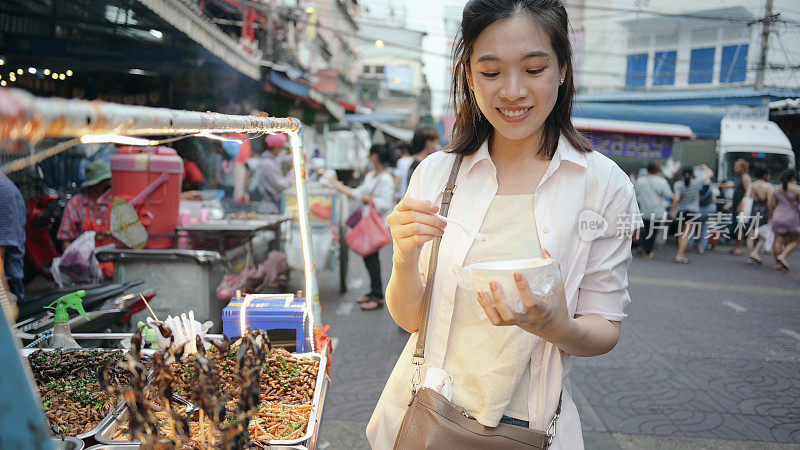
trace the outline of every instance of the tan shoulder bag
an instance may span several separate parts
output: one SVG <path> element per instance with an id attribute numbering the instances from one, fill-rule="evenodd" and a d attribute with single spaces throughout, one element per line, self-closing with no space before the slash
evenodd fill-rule
<path id="1" fill-rule="evenodd" d="M 424 350 L 429 319 L 433 286 L 441 237 L 436 237 L 433 241 L 423 301 L 423 312 L 415 352 L 412 359 L 415 368 L 411 382 L 413 396 L 402 422 L 394 447 L 397 450 L 440 449 L 482 449 L 493 448 L 515 450 L 547 449 L 556 433 L 556 425 L 561 409 L 561 399 L 547 431 L 543 432 L 512 425 L 500 424 L 496 427 L 488 427 L 481 424 L 462 409 L 449 402 L 444 396 L 429 388 L 420 388 L 421 380 L 421 368 L 424 363 Z M 446 217 L 455 189 L 455 183 L 463 155 L 457 155 L 447 184 L 444 190 L 440 214 Z"/>

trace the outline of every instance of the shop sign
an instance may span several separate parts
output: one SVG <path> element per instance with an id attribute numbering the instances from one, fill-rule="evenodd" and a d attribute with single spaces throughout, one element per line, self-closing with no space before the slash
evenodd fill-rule
<path id="1" fill-rule="evenodd" d="M 651 159 L 666 159 L 670 157 L 673 147 L 674 138 L 667 136 L 658 136 L 638 135 L 622 133 L 591 132 L 588 136 L 592 141 L 595 149 L 596 150 L 608 156 L 620 156 L 635 157 Z"/>

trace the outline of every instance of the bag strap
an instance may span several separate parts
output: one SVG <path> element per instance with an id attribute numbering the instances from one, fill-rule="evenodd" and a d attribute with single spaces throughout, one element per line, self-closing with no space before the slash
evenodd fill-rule
<path id="1" fill-rule="evenodd" d="M 432 293 L 441 239 L 441 235 L 433 239 L 425 288 L 423 299 L 423 305 L 422 316 L 418 332 L 416 348 L 412 360 L 418 370 L 424 362 L 424 351 L 430 311 Z M 446 217 L 448 213 L 450 204 L 454 193 L 456 180 L 463 156 L 459 154 L 455 158 L 447 184 L 444 189 L 441 203 L 440 214 Z"/>

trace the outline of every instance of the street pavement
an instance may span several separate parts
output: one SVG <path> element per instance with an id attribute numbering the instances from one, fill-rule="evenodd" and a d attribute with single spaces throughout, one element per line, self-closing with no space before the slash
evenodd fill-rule
<path id="1" fill-rule="evenodd" d="M 775 449 L 800 448 L 800 253 L 793 254 L 789 262 L 794 271 L 778 273 L 772 270 L 773 257 L 764 254 L 764 266 L 748 265 L 746 256 L 733 256 L 723 246 L 703 255 L 689 254 L 690 265 L 674 264 L 675 247 L 668 246 L 657 252 L 654 260 L 636 255 L 629 271 L 632 302 L 627 308 L 621 339 L 614 351 L 599 357 L 575 359 L 571 377 L 575 400 L 581 416 L 587 449 Z M 325 404 L 318 449 L 369 449 L 364 433 L 365 427 L 385 383 L 409 335 L 393 322 L 386 308 L 376 311 L 361 311 L 354 301 L 367 291 L 368 278 L 361 258 L 351 253 L 349 278 L 350 292 L 340 296 L 336 273 L 319 272 L 323 317 L 335 339 L 332 382 Z M 381 254 L 385 285 L 390 270 L 391 248 L 385 248 Z"/>

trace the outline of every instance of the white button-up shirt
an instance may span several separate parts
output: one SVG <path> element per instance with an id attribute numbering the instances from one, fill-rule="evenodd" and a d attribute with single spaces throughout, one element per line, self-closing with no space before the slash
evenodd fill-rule
<path id="1" fill-rule="evenodd" d="M 571 315 L 599 315 L 613 321 L 621 321 L 625 316 L 623 309 L 630 301 L 627 289 L 627 270 L 631 260 L 631 229 L 635 229 L 638 220 L 638 208 L 630 179 L 614 162 L 598 152 L 584 153 L 578 151 L 563 138 L 535 192 L 534 213 L 541 245 L 560 263 L 568 308 Z M 531 428 L 546 430 L 555 411 L 563 386 L 563 405 L 553 449 L 575 449 L 583 446 L 579 417 L 566 379 L 571 363 L 570 356 L 551 343 L 542 341 L 531 356 L 531 380 L 528 402 Z M 447 227 L 442 238 L 432 297 L 430 318 L 425 351 L 425 363 L 441 368 L 450 330 L 456 286 L 454 267 L 462 265 L 473 240 L 458 227 Z M 497 173 L 488 151 L 488 144 L 484 143 L 477 152 L 463 159 L 448 216 L 479 230 L 491 202 L 498 190 Z M 414 332 L 393 370 L 367 428 L 367 436 L 374 449 L 392 448 L 411 395 L 409 387 L 413 368 L 411 361 L 416 340 Z M 439 151 L 425 159 L 413 174 L 406 196 L 440 203 L 455 155 Z M 599 233 L 578 233 L 588 219 L 606 221 Z M 420 262 L 420 271 L 424 282 L 431 250 L 431 242 L 424 245 Z"/>

